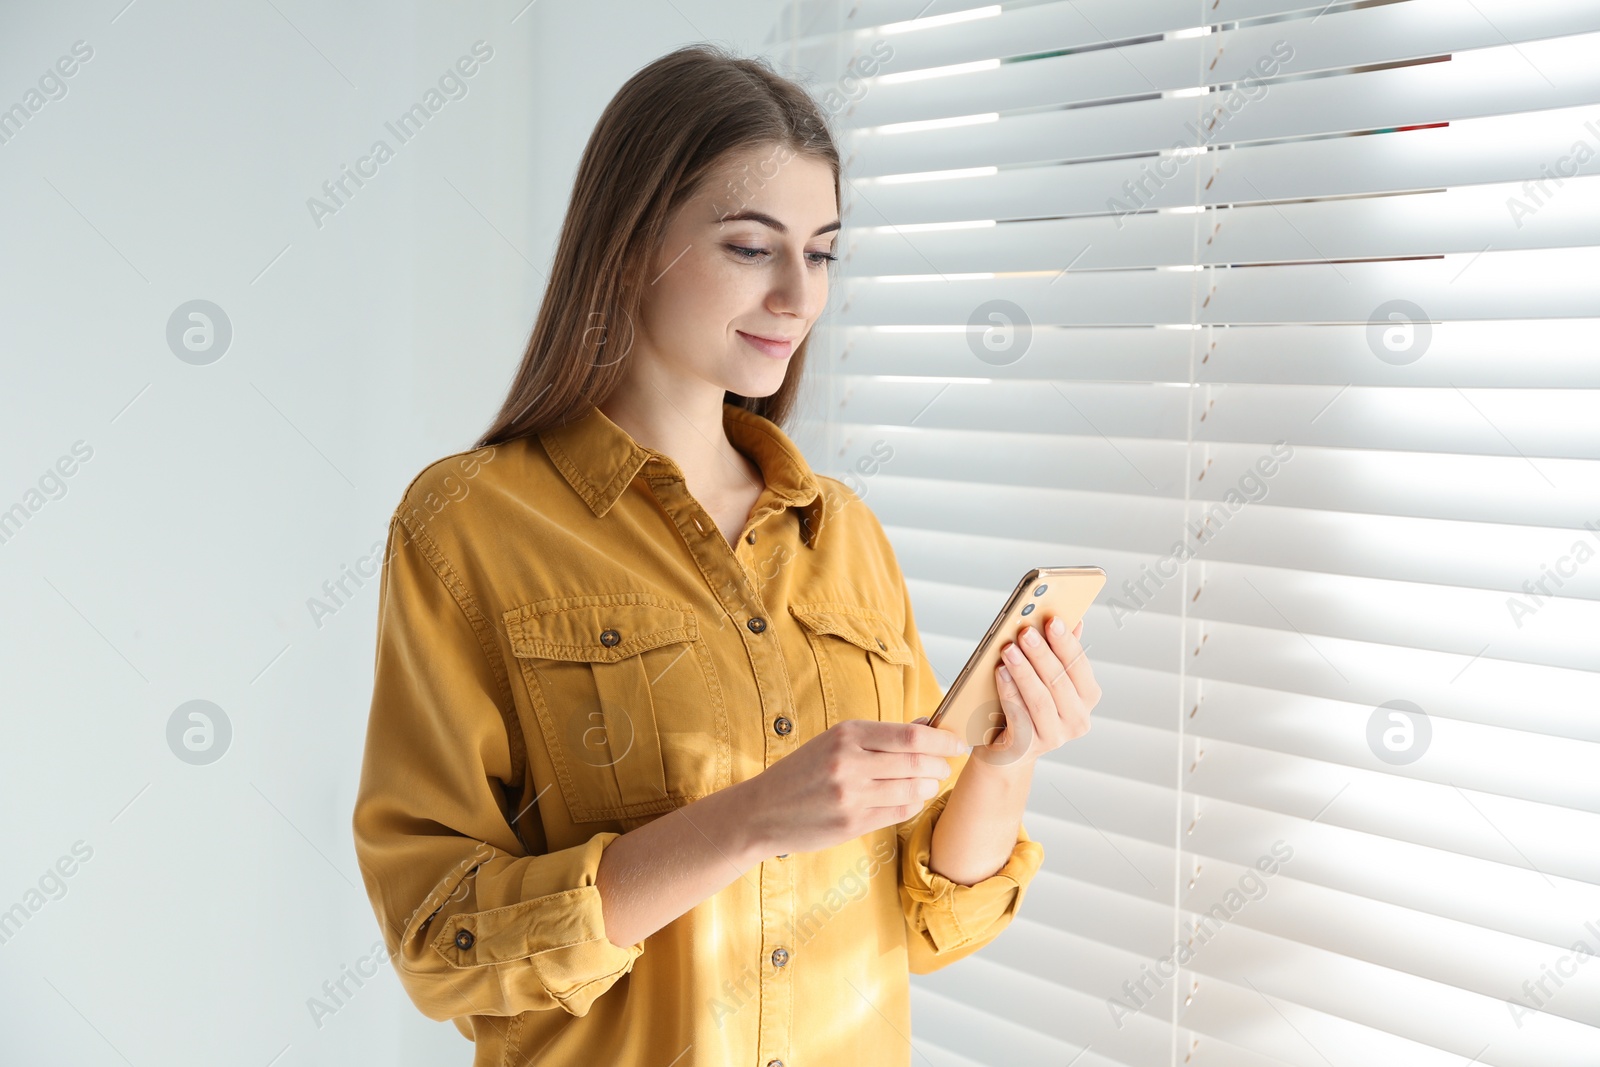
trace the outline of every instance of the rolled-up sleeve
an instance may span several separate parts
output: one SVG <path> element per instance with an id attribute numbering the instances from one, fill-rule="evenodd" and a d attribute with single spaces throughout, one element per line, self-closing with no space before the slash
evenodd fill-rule
<path id="1" fill-rule="evenodd" d="M 531 1010 L 561 1009 L 579 1017 L 633 965 L 645 946 L 614 946 L 604 933 L 597 872 L 604 848 L 621 835 L 600 832 L 578 846 L 531 855 L 511 825 L 506 799 L 520 745 L 514 709 L 488 626 L 475 600 L 404 503 L 391 520 L 380 583 L 374 686 L 352 827 L 362 876 L 401 985 L 424 1015 L 442 1021 L 474 1015 L 511 1016 Z"/>
<path id="2" fill-rule="evenodd" d="M 1043 863 L 1044 845 L 1030 838 L 1020 820 L 1016 843 L 1000 871 L 970 886 L 957 883 L 929 868 L 933 831 L 970 756 L 948 758 L 952 771 L 945 787 L 928 801 L 918 816 L 899 824 L 901 901 L 907 927 L 908 967 L 915 974 L 929 974 L 974 953 L 998 936 L 1020 909 L 1027 887 Z M 914 661 L 907 669 L 906 720 L 932 715 L 945 695 L 921 642 L 907 588 L 905 595 L 906 627 L 904 637 Z"/>
<path id="3" fill-rule="evenodd" d="M 929 868 L 933 830 L 952 792 L 946 789 L 932 798 L 918 817 L 900 825 L 901 859 L 901 900 L 908 931 L 909 970 L 926 975 L 975 952 L 993 940 L 1007 926 L 1020 908 L 1027 887 L 1043 862 L 1043 845 L 1031 839 L 1019 823 L 1018 839 L 1004 866 L 991 876 L 970 886 L 956 883 Z"/>

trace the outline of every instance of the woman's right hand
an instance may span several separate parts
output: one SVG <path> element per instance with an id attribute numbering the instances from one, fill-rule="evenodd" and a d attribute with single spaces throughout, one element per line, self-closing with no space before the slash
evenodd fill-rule
<path id="1" fill-rule="evenodd" d="M 916 723 L 894 723 L 863 719 L 841 720 L 744 784 L 751 830 L 772 855 L 821 850 L 916 816 L 952 771 L 946 757 L 964 756 L 960 739 L 951 732 Z"/>

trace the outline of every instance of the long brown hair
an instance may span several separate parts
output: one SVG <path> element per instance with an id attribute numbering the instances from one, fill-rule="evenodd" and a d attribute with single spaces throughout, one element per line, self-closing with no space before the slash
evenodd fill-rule
<path id="1" fill-rule="evenodd" d="M 741 57 L 718 46 L 701 43 L 680 48 L 644 66 L 622 86 L 604 110 L 584 150 L 534 329 L 503 405 L 476 448 L 530 435 L 570 422 L 590 403 L 600 405 L 622 381 L 655 253 L 674 211 L 693 195 L 730 152 L 766 146 L 823 161 L 831 165 L 838 202 L 840 159 L 825 113 L 803 87 L 777 74 L 762 59 Z M 724 399 L 783 425 L 798 397 L 810 335 L 792 354 L 783 384 L 770 396 L 750 399 L 726 390 Z"/>

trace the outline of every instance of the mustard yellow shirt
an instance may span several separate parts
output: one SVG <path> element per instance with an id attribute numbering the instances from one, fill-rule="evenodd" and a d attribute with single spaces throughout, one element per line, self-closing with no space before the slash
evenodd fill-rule
<path id="1" fill-rule="evenodd" d="M 928 869 L 932 829 L 968 756 L 950 759 L 953 772 L 918 817 L 821 851 L 772 857 L 640 943 L 618 948 L 605 937 L 596 874 L 603 850 L 620 835 L 668 811 L 754 776 L 844 718 L 905 722 L 934 711 L 943 694 L 915 628 L 909 594 L 889 541 L 873 513 L 843 481 L 814 474 L 793 442 L 772 421 L 726 403 L 728 438 L 761 469 L 766 485 L 734 546 L 692 495 L 672 458 L 639 444 L 595 407 L 553 432 L 447 457 L 429 465 L 409 484 L 390 522 L 380 596 L 374 689 L 352 831 L 364 881 L 402 988 L 428 1018 L 451 1021 L 476 1044 L 475 1064 L 593 1067 L 821 1067 L 911 1064 L 909 973 L 928 974 L 978 950 L 1010 923 L 1044 854 L 1024 829 L 999 873 L 966 887 Z"/>

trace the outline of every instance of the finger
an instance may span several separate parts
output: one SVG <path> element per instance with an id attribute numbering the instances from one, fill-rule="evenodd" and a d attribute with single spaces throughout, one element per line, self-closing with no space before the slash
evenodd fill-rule
<path id="1" fill-rule="evenodd" d="M 1032 738 L 1038 737 L 1042 745 L 1050 747 L 1056 734 L 1065 732 L 1054 698 L 1030 666 L 1024 663 L 1020 669 L 1007 664 L 997 671 L 997 684 L 1002 712 L 1006 722 L 1006 751 L 1024 752 L 1032 748 Z M 1030 674 L 1029 691 L 1025 693 L 1018 681 L 1019 674 L 1025 671 Z"/>
<path id="2" fill-rule="evenodd" d="M 1057 652 L 1058 644 L 1045 640 L 1031 627 L 1024 627 L 1019 633 L 1018 645 L 1028 657 L 1050 695 L 1053 706 L 1058 713 L 1063 732 L 1062 741 L 1066 739 L 1067 719 L 1086 715 L 1089 702 L 1077 689 L 1075 680 L 1062 655 Z M 1046 723 L 1040 720 L 1039 727 L 1054 739 L 1053 729 Z M 1080 645 L 1080 663 L 1087 664 Z M 1027 640 L 1030 636 L 1035 640 L 1031 646 Z M 1066 638 L 1076 644 L 1076 639 Z"/>
<path id="3" fill-rule="evenodd" d="M 874 780 L 864 788 L 864 807 L 887 809 L 909 804 L 918 807 L 936 795 L 943 786 L 940 780 L 928 777 L 890 778 Z"/>
<path id="4" fill-rule="evenodd" d="M 929 801 L 919 799 L 897 806 L 864 808 L 867 831 L 905 823 L 917 817 L 926 807 Z"/>
<path id="5" fill-rule="evenodd" d="M 1030 718 L 1028 727 L 1022 727 L 1021 722 L 1026 713 L 1019 710 L 1023 707 L 1023 699 L 1008 668 L 1003 663 L 996 669 L 996 687 L 999 698 L 1001 729 L 986 732 L 987 743 L 1001 748 L 1001 736 L 1006 739 L 1003 748 L 1007 751 L 1012 750 L 1021 731 L 1032 727 Z"/>
<path id="6" fill-rule="evenodd" d="M 867 757 L 868 763 L 867 778 L 874 781 L 912 780 L 921 778 L 943 781 L 953 773 L 952 764 L 945 758 L 918 752 L 874 752 Z"/>
<path id="7" fill-rule="evenodd" d="M 1036 648 L 1029 648 L 1017 641 L 1008 644 L 1003 653 L 1004 660 L 1026 711 L 1031 717 L 1034 730 L 1042 739 L 1054 737 L 1058 731 L 1057 724 L 1064 709 L 1058 707 L 1057 697 L 1045 680 L 1061 672 L 1061 667 L 1048 645 L 1041 640 Z M 1035 632 L 1032 627 L 1024 627 L 1022 631 Z"/>
<path id="8" fill-rule="evenodd" d="M 1094 678 L 1092 668 L 1080 641 L 1072 634 L 1052 635 L 1047 625 L 1045 632 L 1046 640 L 1064 666 L 1075 690 L 1087 706 L 1098 702 L 1100 690 Z"/>
<path id="9" fill-rule="evenodd" d="M 1081 634 L 1083 626 L 1083 620 L 1080 619 L 1071 632 L 1074 637 L 1081 639 Z"/>
<path id="10" fill-rule="evenodd" d="M 863 720 L 860 727 L 864 732 L 860 747 L 869 751 L 892 752 L 917 752 L 937 756 L 958 756 L 967 754 L 968 749 L 962 739 L 951 731 L 918 723 L 885 723 Z"/>
<path id="11" fill-rule="evenodd" d="M 920 716 L 913 720 L 914 723 L 921 724 L 926 724 L 929 720 L 929 716 Z"/>

